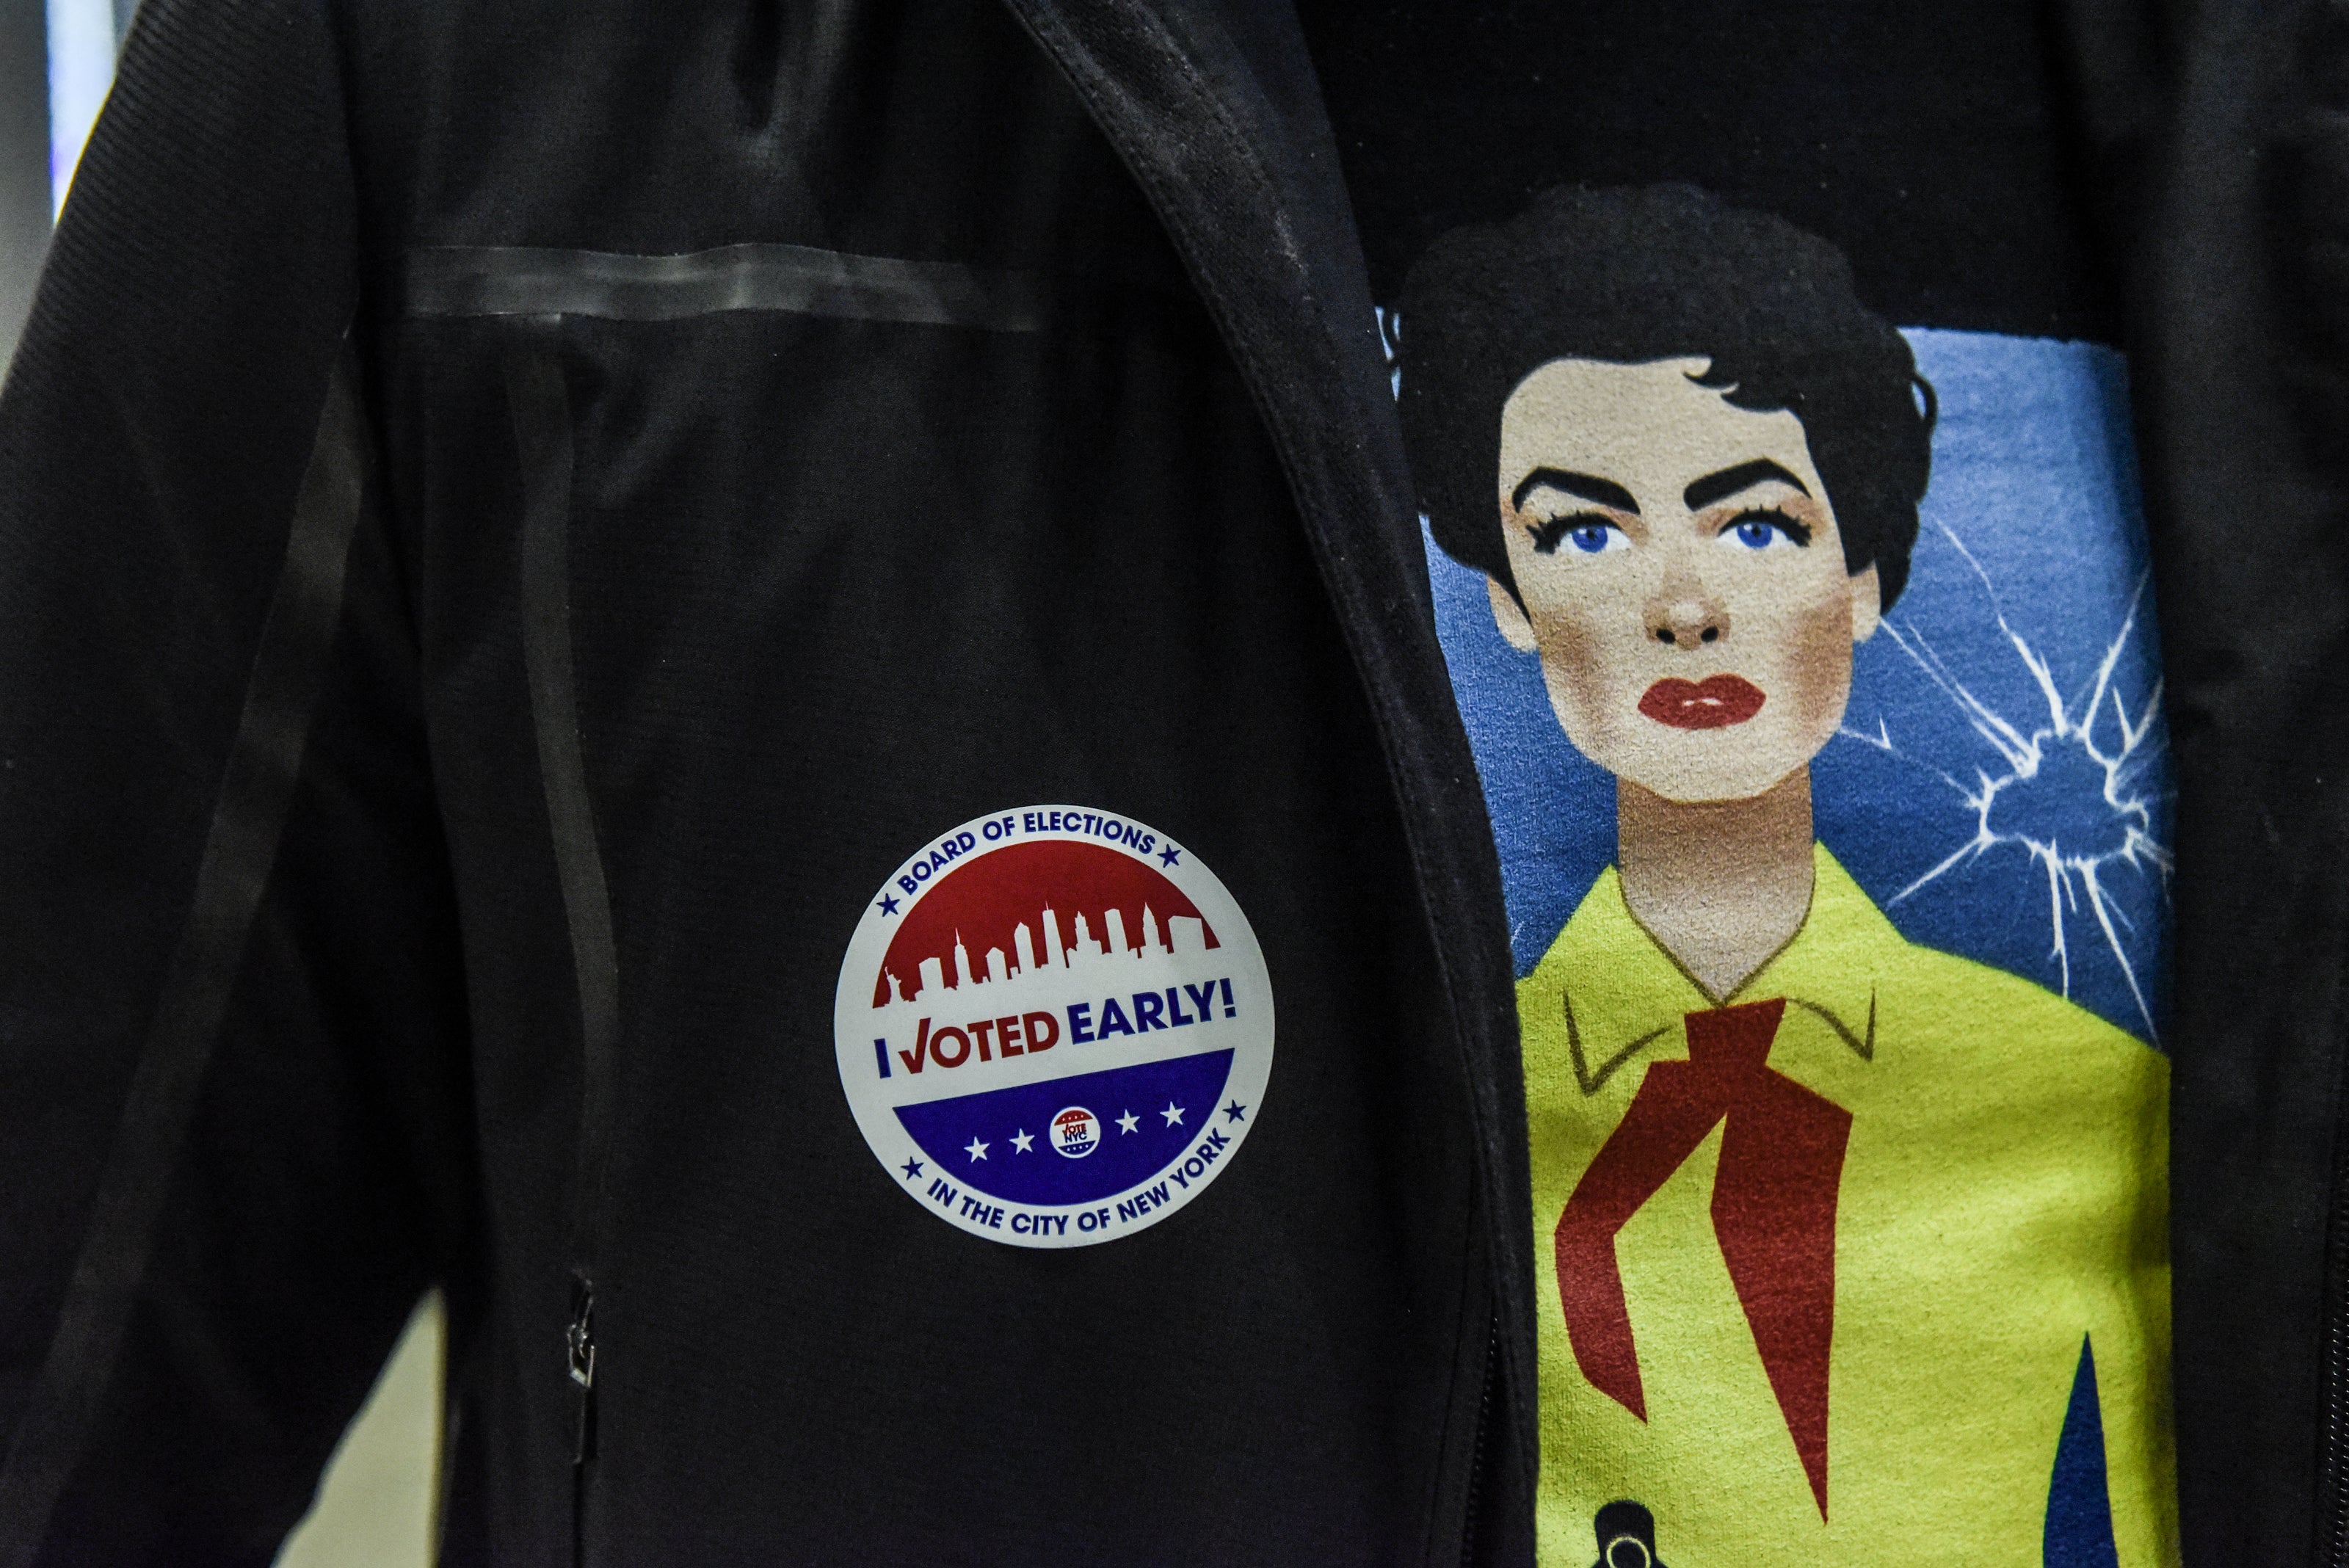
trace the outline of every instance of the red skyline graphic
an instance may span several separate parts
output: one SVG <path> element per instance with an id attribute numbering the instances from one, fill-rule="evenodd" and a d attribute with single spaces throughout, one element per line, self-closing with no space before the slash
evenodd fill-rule
<path id="1" fill-rule="evenodd" d="M 1100 953 L 1105 945 L 1138 955 L 1149 942 L 1173 951 L 1172 920 L 1197 920 L 1206 949 L 1221 945 L 1192 901 L 1157 868 L 1123 853 L 1082 841 L 1051 840 L 1009 846 L 947 870 L 905 917 L 885 952 L 873 1002 L 875 1007 L 890 1004 L 893 976 L 902 999 L 910 1002 L 925 990 L 925 961 L 937 963 L 936 976 L 950 989 L 999 973 L 1004 978 L 1065 962 L 1066 954 Z"/>

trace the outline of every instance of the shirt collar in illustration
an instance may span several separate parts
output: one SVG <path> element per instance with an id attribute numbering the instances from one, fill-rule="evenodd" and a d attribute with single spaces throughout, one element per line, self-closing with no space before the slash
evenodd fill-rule
<path id="1" fill-rule="evenodd" d="M 1659 1047 L 1673 1045 L 1684 1016 L 1716 1005 L 1631 916 L 1623 899 L 1618 872 L 1611 865 L 1602 872 L 1531 978 L 1535 985 L 1561 992 L 1574 1072 L 1584 1096 L 1597 1095 L 1619 1072 Z M 1909 944 L 1823 845 L 1814 845 L 1815 886 L 1810 909 L 1795 936 L 1721 1006 L 1785 997 L 1789 1008 L 1821 1021 L 1857 1057 L 1872 1062 L 1876 1044 L 1877 978 L 1898 964 Z"/>

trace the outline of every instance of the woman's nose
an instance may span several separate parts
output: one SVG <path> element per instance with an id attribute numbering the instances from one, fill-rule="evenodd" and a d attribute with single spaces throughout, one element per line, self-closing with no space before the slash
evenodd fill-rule
<path id="1" fill-rule="evenodd" d="M 1667 585 L 1648 606 L 1647 623 L 1650 634 L 1661 643 L 1678 648 L 1695 648 L 1715 643 L 1727 635 L 1730 623 L 1725 607 L 1693 580 L 1683 579 Z"/>

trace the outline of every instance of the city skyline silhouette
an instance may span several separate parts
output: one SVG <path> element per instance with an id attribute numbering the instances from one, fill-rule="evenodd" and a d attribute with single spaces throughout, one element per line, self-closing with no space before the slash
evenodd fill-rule
<path id="1" fill-rule="evenodd" d="M 905 914 L 885 953 L 874 992 L 875 1008 L 1049 975 L 1071 977 L 1112 965 L 1185 968 L 1179 961 L 1216 949 L 1221 942 L 1194 903 L 1158 868 L 1119 851 L 1079 841 L 1054 840 L 1012 846 L 976 857 L 947 872 Z"/>

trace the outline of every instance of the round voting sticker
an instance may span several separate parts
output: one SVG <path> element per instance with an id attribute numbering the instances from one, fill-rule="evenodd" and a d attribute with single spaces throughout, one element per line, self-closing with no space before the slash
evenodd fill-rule
<path id="1" fill-rule="evenodd" d="M 1227 1168 L 1256 1120 L 1273 1060 L 1274 1012 L 1270 981 L 1253 929 L 1222 883 L 1182 845 L 1132 819 L 1081 808 L 1040 805 L 995 814 L 948 831 L 907 859 L 866 908 L 843 958 L 835 1001 L 836 1060 L 847 1102 L 869 1147 L 895 1185 L 942 1220 L 987 1239 L 1030 1247 L 1084 1246 L 1139 1231 L 1190 1202 Z"/>

